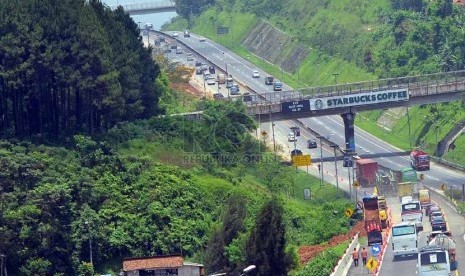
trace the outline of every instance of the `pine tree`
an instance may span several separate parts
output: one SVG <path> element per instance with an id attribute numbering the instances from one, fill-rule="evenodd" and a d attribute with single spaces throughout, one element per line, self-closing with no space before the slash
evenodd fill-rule
<path id="1" fill-rule="evenodd" d="M 247 259 L 247 264 L 254 264 L 257 268 L 255 272 L 256 275 L 267 276 L 286 276 L 290 266 L 290 258 L 285 251 L 286 242 L 285 237 L 285 227 L 283 219 L 284 210 L 282 204 L 275 198 L 273 198 L 263 206 L 256 220 L 256 222 L 249 239 L 247 243 L 246 251 Z"/>

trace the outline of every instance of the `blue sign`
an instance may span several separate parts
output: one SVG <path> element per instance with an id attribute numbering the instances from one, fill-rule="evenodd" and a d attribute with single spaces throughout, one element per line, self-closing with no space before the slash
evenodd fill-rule
<path id="1" fill-rule="evenodd" d="M 372 245 L 372 255 L 375 256 L 379 255 L 381 250 L 381 245 L 379 244 L 376 244 Z"/>
<path id="2" fill-rule="evenodd" d="M 302 100 L 300 101 L 286 102 L 282 103 L 282 112 L 286 114 L 295 113 L 305 112 L 309 112 L 310 110 L 310 104 L 309 100 Z"/>

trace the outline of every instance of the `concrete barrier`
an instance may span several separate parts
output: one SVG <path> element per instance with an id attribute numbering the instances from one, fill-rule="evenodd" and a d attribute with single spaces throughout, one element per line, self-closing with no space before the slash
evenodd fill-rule
<path id="1" fill-rule="evenodd" d="M 352 258 L 352 252 L 355 247 L 358 250 L 360 246 L 359 241 L 359 233 L 357 233 L 353 238 L 352 242 L 349 244 L 344 253 L 344 254 L 339 260 L 336 266 L 333 271 L 330 275 L 333 276 L 342 276 L 347 275 L 348 272 L 353 261 Z"/>

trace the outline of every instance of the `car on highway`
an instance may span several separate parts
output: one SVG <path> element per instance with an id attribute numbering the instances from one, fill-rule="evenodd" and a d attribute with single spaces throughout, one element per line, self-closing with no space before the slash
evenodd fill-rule
<path id="1" fill-rule="evenodd" d="M 187 57 L 187 61 L 193 61 L 194 59 L 195 58 L 191 55 L 188 55 Z"/>
<path id="2" fill-rule="evenodd" d="M 202 71 L 207 71 L 209 67 L 207 64 L 202 64 L 201 67 Z"/>
<path id="3" fill-rule="evenodd" d="M 226 82 L 226 88 L 231 88 L 233 85 L 233 78 L 231 77 L 227 77 Z"/>
<path id="4" fill-rule="evenodd" d="M 317 142 L 314 140 L 308 140 L 307 143 L 307 148 L 311 149 L 319 147 L 317 145 Z"/>
<path id="5" fill-rule="evenodd" d="M 202 75 L 203 73 L 204 72 L 200 69 L 202 68 L 196 68 L 195 74 L 198 75 Z"/>
<path id="6" fill-rule="evenodd" d="M 198 60 L 195 61 L 195 66 L 202 66 L 202 62 Z"/>
<path id="7" fill-rule="evenodd" d="M 435 204 L 431 204 L 429 205 L 425 208 L 425 212 L 428 217 L 432 212 L 437 211 L 441 211 L 441 209 L 439 205 Z"/>
<path id="8" fill-rule="evenodd" d="M 230 95 L 240 95 L 240 91 L 238 87 L 239 86 L 234 86 L 233 84 L 233 86 L 229 88 Z"/>
<path id="9" fill-rule="evenodd" d="M 289 142 L 293 142 L 298 140 L 297 139 L 294 133 L 292 132 L 290 133 L 288 133 L 287 137 Z"/>
<path id="10" fill-rule="evenodd" d="M 172 37 L 179 37 L 179 34 L 177 32 L 173 32 L 175 33 L 172 33 Z"/>
<path id="11" fill-rule="evenodd" d="M 183 53 L 183 49 L 181 47 L 177 47 L 176 52 L 176 54 L 182 54 Z"/>
<path id="12" fill-rule="evenodd" d="M 207 79 L 207 84 L 210 85 L 215 85 L 216 83 L 216 78 L 210 75 Z"/>
<path id="13" fill-rule="evenodd" d="M 273 90 L 276 91 L 282 91 L 283 83 L 279 81 L 275 81 L 273 84 Z"/>
<path id="14" fill-rule="evenodd" d="M 252 75 L 254 79 L 255 78 L 260 78 L 260 73 L 256 70 L 254 70 Z"/>
<path id="15" fill-rule="evenodd" d="M 190 37 L 190 33 L 189 30 L 185 30 L 184 33 L 184 38 L 189 38 Z"/>
<path id="16" fill-rule="evenodd" d="M 203 74 L 204 80 L 207 81 L 210 77 L 211 76 L 208 72 L 204 71 Z"/>
<path id="17" fill-rule="evenodd" d="M 434 220 L 434 218 L 441 217 L 443 218 L 444 216 L 442 212 L 440 211 L 434 211 L 430 213 L 429 217 L 430 221 Z"/>
<path id="18" fill-rule="evenodd" d="M 199 41 L 201 42 L 205 42 L 206 41 L 205 37 L 199 37 Z"/>
<path id="19" fill-rule="evenodd" d="M 273 85 L 274 79 L 274 77 L 272 76 L 267 76 L 265 79 L 265 84 L 268 85 Z"/>
<path id="20" fill-rule="evenodd" d="M 298 156 L 303 155 L 302 151 L 299 149 L 295 149 L 291 151 L 291 156 Z"/>
<path id="21" fill-rule="evenodd" d="M 432 231 L 447 231 L 447 225 L 445 219 L 442 217 L 436 217 L 431 220 L 431 225 Z"/>
<path id="22" fill-rule="evenodd" d="M 296 126 L 292 126 L 291 128 L 290 126 L 290 130 L 294 133 L 295 133 L 296 136 L 300 136 L 300 128 Z"/>

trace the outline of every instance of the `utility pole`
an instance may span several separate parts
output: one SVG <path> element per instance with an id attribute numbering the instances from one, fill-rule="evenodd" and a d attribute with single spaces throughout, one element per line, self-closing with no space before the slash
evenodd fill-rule
<path id="1" fill-rule="evenodd" d="M 339 197 L 339 186 L 338 179 L 337 162 L 337 156 L 336 149 L 340 147 L 336 144 L 332 144 L 331 147 L 333 148 L 334 152 L 334 158 L 335 168 L 336 184 L 337 191 L 336 192 L 336 196 Z"/>
<path id="2" fill-rule="evenodd" d="M 337 78 L 339 74 L 340 73 L 335 73 L 331 74 L 334 76 L 334 83 L 336 86 L 337 82 Z"/>
<path id="3" fill-rule="evenodd" d="M 323 156 L 322 141 L 322 137 L 321 135 L 316 137 L 317 138 L 318 138 L 320 142 L 320 164 L 319 171 L 321 172 L 320 183 L 320 187 L 324 186 L 323 185 L 323 179 L 324 175 L 323 166 Z"/>

